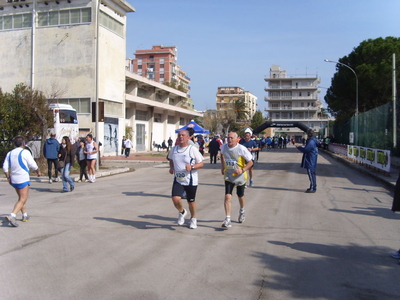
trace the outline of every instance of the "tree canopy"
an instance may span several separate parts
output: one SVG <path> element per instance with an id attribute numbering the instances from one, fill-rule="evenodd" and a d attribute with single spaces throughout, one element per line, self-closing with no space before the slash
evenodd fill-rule
<path id="1" fill-rule="evenodd" d="M 18 84 L 14 89 L 12 93 L 3 93 L 0 88 L 0 121 L 2 130 L 0 132 L 0 138 L 5 148 L 10 147 L 15 136 L 20 135 L 24 137 L 28 140 L 38 139 L 39 137 L 45 140 L 47 136 L 47 128 L 53 126 L 53 115 L 47 105 L 47 100 L 43 93 L 39 91 L 30 89 L 29 87 L 24 84 Z"/>
<path id="2" fill-rule="evenodd" d="M 346 65 L 353 69 L 357 75 L 358 79 L 358 109 L 360 113 L 374 108 L 384 104 L 392 100 L 392 61 L 393 53 L 397 53 L 396 58 L 396 64 L 398 67 L 400 60 L 400 38 L 392 37 L 369 39 L 362 42 L 350 54 L 339 59 L 338 62 Z M 352 117 L 356 111 L 356 77 L 352 71 L 345 66 L 337 64 L 335 73 L 331 81 L 331 85 L 324 99 L 328 106 L 328 111 L 339 120 L 346 120 Z"/>

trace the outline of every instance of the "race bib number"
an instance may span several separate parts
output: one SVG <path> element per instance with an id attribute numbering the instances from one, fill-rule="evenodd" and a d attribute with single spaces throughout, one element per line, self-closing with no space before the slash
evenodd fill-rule
<path id="1" fill-rule="evenodd" d="M 228 169 L 237 169 L 238 167 L 237 162 L 234 160 L 226 160 L 225 162 L 227 170 Z"/>
<path id="2" fill-rule="evenodd" d="M 186 175 L 184 172 L 178 172 L 174 174 L 176 175 L 175 176 L 178 181 L 185 181 Z"/>

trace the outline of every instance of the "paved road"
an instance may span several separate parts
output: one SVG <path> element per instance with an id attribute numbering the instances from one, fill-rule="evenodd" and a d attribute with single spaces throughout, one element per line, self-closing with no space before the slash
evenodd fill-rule
<path id="1" fill-rule="evenodd" d="M 201 185 L 198 190 L 198 228 L 194 230 L 176 225 L 177 214 L 169 197 L 172 179 L 166 164 L 139 169 L 134 172 L 101 178 L 94 184 L 78 184 L 74 192 L 61 194 L 61 183 L 32 183 L 28 209 L 33 218 L 27 223 L 20 222 L 19 228 L 9 228 L 4 222 L 1 227 L 0 262 L 0 294 L 2 299 L 214 299 L 400 299 L 400 286 L 398 282 L 400 267 L 395 259 L 390 258 L 389 253 L 400 247 L 400 228 L 399 215 L 390 212 L 392 194 L 379 183 L 340 163 L 326 154 L 320 155 L 317 173 L 318 190 L 317 194 L 304 194 L 309 182 L 305 171 L 299 167 L 301 155 L 295 148 L 282 151 L 262 152 L 255 171 L 255 187 L 247 189 L 246 221 L 242 225 L 235 222 L 230 230 L 222 230 L 220 226 L 224 217 L 223 204 L 223 184 L 218 165 L 207 164 L 200 172 Z M 0 209 L 3 217 L 9 212 L 15 201 L 15 191 L 4 182 L 0 182 Z M 236 198 L 233 203 L 234 218 L 239 207 Z"/>

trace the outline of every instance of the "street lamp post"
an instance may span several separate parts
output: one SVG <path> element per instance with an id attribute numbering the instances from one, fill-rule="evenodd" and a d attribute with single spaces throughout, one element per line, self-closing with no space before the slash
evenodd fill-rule
<path id="1" fill-rule="evenodd" d="M 326 59 L 323 61 L 328 62 L 334 63 L 345 66 L 346 67 L 351 70 L 354 74 L 356 79 L 356 114 L 355 112 L 356 120 L 356 127 L 355 142 L 356 140 L 355 144 L 358 145 L 358 79 L 356 72 L 349 66 L 343 63 Z"/>

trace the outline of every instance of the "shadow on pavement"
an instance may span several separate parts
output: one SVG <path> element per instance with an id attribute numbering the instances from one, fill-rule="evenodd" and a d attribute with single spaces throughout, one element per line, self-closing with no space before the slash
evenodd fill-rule
<path id="1" fill-rule="evenodd" d="M 138 229 L 160 229 L 177 230 L 174 228 L 180 225 L 175 224 L 171 224 L 177 220 L 170 218 L 162 218 L 165 220 L 170 220 L 171 222 L 172 223 L 167 225 L 163 224 L 163 225 L 155 223 L 143 221 L 139 221 L 120 219 L 112 218 L 94 217 L 93 219 L 102 221 L 106 221 L 134 227 Z"/>
<path id="2" fill-rule="evenodd" d="M 152 197 L 156 197 L 171 198 L 171 196 L 170 195 L 160 194 L 156 194 L 141 192 L 122 192 L 122 194 L 125 194 L 127 196 L 137 196 Z"/>
<path id="3" fill-rule="evenodd" d="M 255 252 L 251 255 L 258 259 L 265 269 L 271 270 L 268 276 L 259 273 L 261 279 L 253 283 L 262 288 L 265 294 L 269 290 L 281 291 L 290 293 L 290 298 L 298 299 L 399 299 L 400 286 L 387 291 L 387 282 L 392 274 L 398 272 L 398 260 L 391 258 L 390 254 L 393 250 L 385 247 L 373 246 L 368 247 L 355 245 L 347 245 L 307 243 L 290 243 L 278 241 L 267 241 L 276 248 L 275 253 L 283 252 L 288 254 L 284 257 L 277 256 L 262 252 Z M 289 248 L 295 251 L 305 252 L 304 257 L 294 258 L 289 257 L 291 250 L 281 251 L 285 248 Z M 298 253 L 292 256 L 299 257 Z"/>
<path id="4" fill-rule="evenodd" d="M 333 209 L 329 209 L 329 211 L 359 215 L 373 216 L 388 219 L 395 219 L 399 220 L 400 218 L 398 214 L 394 213 L 390 210 L 385 207 L 384 208 L 380 207 L 354 207 L 353 206 L 354 210 Z"/>
<path id="5" fill-rule="evenodd" d="M 121 219 L 111 218 L 97 217 L 93 217 L 93 219 L 101 221 L 106 221 L 134 227 L 138 229 L 162 229 L 175 230 L 180 227 L 189 229 L 187 219 L 184 225 L 180 226 L 176 224 L 176 218 L 165 217 L 157 215 L 140 215 L 139 218 L 156 220 L 169 222 L 172 224 L 163 224 L 152 222 L 144 221 L 140 221 Z M 213 223 L 220 222 L 220 220 L 216 221 L 217 220 L 198 220 L 197 224 L 199 228 L 200 227 L 206 227 L 214 229 L 216 231 L 225 231 L 222 228 L 213 226 L 206 225 L 203 223 Z"/>

